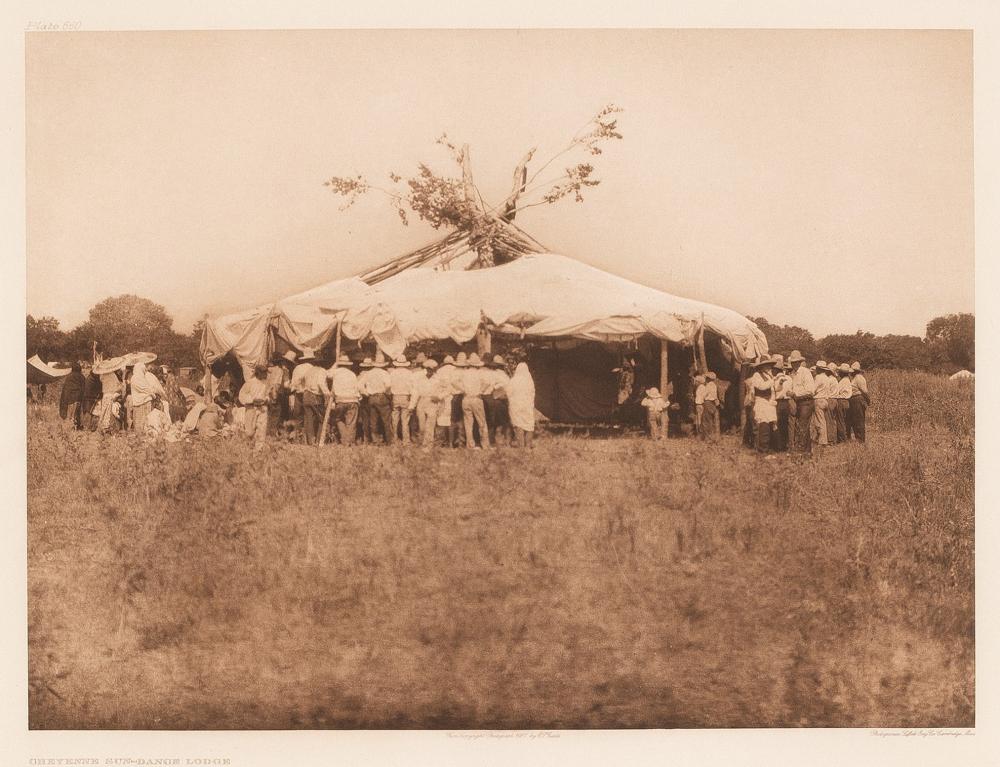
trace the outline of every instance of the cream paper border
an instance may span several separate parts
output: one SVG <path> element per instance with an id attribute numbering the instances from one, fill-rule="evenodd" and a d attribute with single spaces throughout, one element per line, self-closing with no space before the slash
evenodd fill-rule
<path id="1" fill-rule="evenodd" d="M 18 0 L 4 5 L 2 33 L 4 184 L 2 277 L 3 347 L 12 371 L 3 376 L 4 399 L 13 414 L 0 439 L 6 502 L 0 515 L 3 608 L 0 641 L 0 764 L 21 767 L 38 758 L 97 758 L 102 765 L 113 759 L 227 758 L 233 767 L 363 764 L 575 764 L 948 765 L 1000 764 L 1000 741 L 997 737 L 997 658 L 991 650 L 1000 646 L 996 608 L 998 522 L 996 516 L 998 443 L 995 389 L 998 316 L 991 299 L 998 286 L 998 172 L 1000 168 L 1000 3 L 980 2 L 841 0 L 837 2 L 771 1 L 642 3 L 633 0 L 556 2 L 509 0 L 482 7 L 468 0 L 443 0 L 422 4 L 400 0 L 377 3 L 261 1 L 245 5 L 185 1 L 152 3 L 118 0 L 96 3 Z M 25 274 L 24 33 L 30 22 L 78 25 L 81 30 L 505 27 L 870 28 L 973 29 L 974 36 L 976 279 L 978 353 L 977 528 L 977 726 L 974 732 L 843 730 L 708 730 L 487 733 L 445 732 L 28 732 L 27 719 L 25 426 L 19 379 L 24 345 Z"/>

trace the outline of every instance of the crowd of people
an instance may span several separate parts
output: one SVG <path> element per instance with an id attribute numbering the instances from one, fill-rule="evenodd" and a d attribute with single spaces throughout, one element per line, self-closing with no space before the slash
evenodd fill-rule
<path id="1" fill-rule="evenodd" d="M 274 358 L 270 365 L 255 365 L 252 376 L 231 390 L 228 376 L 213 380 L 213 398 L 206 402 L 203 386 L 185 390 L 167 365 L 148 370 L 143 362 L 115 369 L 75 364 L 64 384 L 59 413 L 77 427 L 106 433 L 125 429 L 170 441 L 192 437 L 245 436 L 260 449 L 269 436 L 315 444 L 329 441 L 349 445 L 357 443 L 395 443 L 480 448 L 506 444 L 530 448 L 535 427 L 535 386 L 526 362 L 518 362 L 510 372 L 506 360 L 498 354 L 485 362 L 475 353 L 444 356 L 440 362 L 421 353 L 412 360 L 403 355 L 389 362 L 380 356 L 355 363 L 345 354 L 329 365 L 308 350 L 298 354 L 292 350 Z"/>
<path id="2" fill-rule="evenodd" d="M 482 360 L 477 353 L 446 355 L 439 361 L 420 352 L 414 359 L 402 355 L 390 361 L 379 355 L 355 363 L 346 355 L 324 362 L 312 351 L 288 352 L 253 368 L 253 375 L 240 385 L 230 386 L 229 377 L 213 378 L 213 398 L 206 398 L 202 386 L 183 388 L 169 366 L 146 367 L 146 363 L 73 365 L 60 394 L 60 415 L 79 428 L 109 433 L 123 429 L 172 441 L 193 437 L 243 436 L 260 449 L 269 436 L 314 444 L 396 443 L 448 447 L 485 448 L 507 444 L 530 448 L 535 427 L 535 384 L 525 361 L 510 368 L 502 355 Z M 741 397 L 745 416 L 744 444 L 762 453 L 791 451 L 809 453 L 815 448 L 855 440 L 864 442 L 869 392 L 861 364 L 816 362 L 811 368 L 797 350 L 786 359 L 779 354 L 755 361 Z M 691 410 L 695 434 L 715 442 L 721 435 L 722 392 L 730 385 L 711 371 L 693 377 Z M 669 412 L 682 409 L 656 388 L 647 388 L 640 402 L 647 414 L 647 434 L 654 439 L 667 438 Z"/>
<path id="3" fill-rule="evenodd" d="M 751 365 L 753 372 L 745 382 L 742 403 L 744 410 L 744 444 L 762 453 L 793 451 L 811 453 L 814 448 L 838 444 L 850 440 L 865 441 L 866 412 L 871 400 L 861 362 L 835 364 L 820 360 L 810 367 L 805 365 L 805 359 L 799 351 L 793 351 L 786 362 L 782 355 L 772 355 L 758 360 Z M 721 432 L 720 415 L 722 404 L 717 375 L 711 371 L 694 376 L 693 413 L 695 433 L 707 440 L 717 440 Z M 647 412 L 648 435 L 655 440 L 665 438 L 667 429 L 667 411 L 681 407 L 678 403 L 671 404 L 656 388 L 648 388 L 641 403 Z"/>

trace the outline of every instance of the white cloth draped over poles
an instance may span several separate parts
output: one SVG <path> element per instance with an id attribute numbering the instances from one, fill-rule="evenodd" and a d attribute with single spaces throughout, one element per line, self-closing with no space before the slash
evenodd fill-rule
<path id="1" fill-rule="evenodd" d="M 729 351 L 740 360 L 753 360 L 768 353 L 766 337 L 752 321 L 734 311 L 643 286 L 563 256 L 551 254 L 531 254 L 497 267 L 465 271 L 410 268 L 371 286 L 356 278 L 336 281 L 269 305 L 208 321 L 202 343 L 202 356 L 210 362 L 232 351 L 246 369 L 269 360 L 276 334 L 292 347 L 318 349 L 330 341 L 340 319 L 343 337 L 357 341 L 372 339 L 390 359 L 404 352 L 407 345 L 417 341 L 451 339 L 459 344 L 473 340 L 483 321 L 496 333 L 539 338 L 573 338 L 607 342 L 632 340 L 646 334 L 675 343 L 694 344 L 702 326 L 722 337 Z"/>

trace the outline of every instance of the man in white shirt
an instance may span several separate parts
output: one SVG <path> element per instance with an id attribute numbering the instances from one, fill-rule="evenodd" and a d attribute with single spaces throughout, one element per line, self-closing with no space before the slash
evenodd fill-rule
<path id="1" fill-rule="evenodd" d="M 796 451 L 810 453 L 812 444 L 810 431 L 814 413 L 814 398 L 816 385 L 812 375 L 804 365 L 805 359 L 799 350 L 793 350 L 789 357 L 788 362 L 791 366 L 791 371 L 789 375 L 790 384 L 786 389 L 795 406 L 794 431 L 794 437 L 792 444 Z"/>
<path id="2" fill-rule="evenodd" d="M 755 447 L 758 453 L 767 453 L 770 449 L 772 431 L 777 421 L 777 415 L 775 395 L 773 370 L 775 363 L 774 358 L 766 357 L 754 363 L 754 373 L 748 381 L 749 389 L 753 396 L 753 418 L 755 426 Z"/>
<path id="3" fill-rule="evenodd" d="M 301 354 L 300 363 L 293 371 L 291 381 L 291 389 L 302 398 L 304 428 L 307 444 L 311 445 L 317 443 L 325 407 L 325 399 L 330 393 L 327 383 L 327 371 L 314 363 L 316 354 L 307 349 Z"/>
<path id="4" fill-rule="evenodd" d="M 460 373 L 457 367 L 455 359 L 450 355 L 446 355 L 442 362 L 440 367 L 431 379 L 434 396 L 438 399 L 439 407 L 436 422 L 436 433 L 435 440 L 443 446 L 454 447 L 458 445 L 459 433 L 464 429 L 456 427 L 453 414 L 454 408 L 454 401 L 458 394 L 457 379 Z"/>
<path id="5" fill-rule="evenodd" d="M 404 445 L 409 443 L 409 416 L 411 412 L 409 408 L 412 384 L 412 373 L 410 369 L 411 363 L 401 354 L 393 360 L 393 366 L 388 373 L 390 379 L 391 401 L 391 430 L 394 438 L 399 437 Z"/>
<path id="6" fill-rule="evenodd" d="M 863 374 L 863 370 L 859 361 L 854 361 L 851 366 L 850 380 L 851 386 L 851 396 L 849 402 L 849 413 L 850 431 L 858 441 L 865 443 L 866 411 L 870 401 L 866 379 Z"/>
<path id="7" fill-rule="evenodd" d="M 414 369 L 412 373 L 409 412 L 417 419 L 417 438 L 423 447 L 428 448 L 433 447 L 436 423 L 440 402 L 435 383 L 430 377 L 438 367 L 437 361 L 426 358 L 419 369 Z"/>
<path id="8" fill-rule="evenodd" d="M 699 374 L 694 376 L 693 380 L 694 386 L 694 425 L 695 433 L 700 435 L 704 440 L 703 427 L 704 402 L 706 389 L 705 384 L 706 380 L 704 375 Z"/>
<path id="9" fill-rule="evenodd" d="M 718 376 L 712 371 L 707 371 L 705 375 L 705 381 L 703 399 L 702 437 L 717 442 L 721 435 L 721 427 L 719 415 L 720 403 L 716 381 Z"/>
<path id="10" fill-rule="evenodd" d="M 467 361 L 467 367 L 463 370 L 459 385 L 463 395 L 462 408 L 465 431 L 466 446 L 473 450 L 476 446 L 474 428 L 478 428 L 482 448 L 491 447 L 483 400 L 483 395 L 488 392 L 492 394 L 492 384 L 483 374 L 483 364 L 477 353 L 471 353 Z"/>
<path id="11" fill-rule="evenodd" d="M 829 375 L 826 362 L 820 359 L 816 364 L 814 407 L 813 421 L 811 429 L 811 436 L 815 444 L 822 446 L 829 446 L 830 404 L 830 398 L 836 393 L 836 381 Z"/>
<path id="12" fill-rule="evenodd" d="M 267 431 L 268 415 L 267 407 L 269 398 L 268 383 L 268 368 L 262 364 L 254 367 L 254 376 L 245 382 L 241 388 L 238 397 L 239 404 L 244 407 L 243 424 L 243 431 L 250 440 L 254 442 L 254 450 L 257 451 L 263 448 Z"/>
<path id="13" fill-rule="evenodd" d="M 836 367 L 837 381 L 835 400 L 836 408 L 834 412 L 838 443 L 846 442 L 848 438 L 847 424 L 848 418 L 849 401 L 851 394 L 850 367 L 847 363 L 842 363 Z"/>
<path id="14" fill-rule="evenodd" d="M 391 383 L 388 373 L 385 369 L 386 363 L 380 356 L 373 361 L 372 367 L 364 381 L 364 386 L 361 393 L 367 396 L 371 435 L 374 442 L 380 425 L 383 433 L 385 443 L 391 445 L 395 442 L 391 422 L 391 401 L 390 397 Z"/>
<path id="15" fill-rule="evenodd" d="M 357 420 L 361 395 L 359 387 L 358 378 L 351 369 L 351 362 L 348 356 L 342 354 L 328 372 L 334 404 L 332 415 L 337 428 L 341 444 L 349 446 L 354 444 L 357 432 Z"/>

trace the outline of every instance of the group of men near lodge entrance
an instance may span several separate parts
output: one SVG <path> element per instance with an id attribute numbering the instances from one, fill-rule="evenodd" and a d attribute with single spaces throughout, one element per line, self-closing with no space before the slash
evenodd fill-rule
<path id="1" fill-rule="evenodd" d="M 401 355 L 390 363 L 378 357 L 361 360 L 357 374 L 350 358 L 343 354 L 328 368 L 318 362 L 313 351 L 288 352 L 269 366 L 256 365 L 253 377 L 241 386 L 235 406 L 243 409 L 243 431 L 260 447 L 268 434 L 279 435 L 301 429 L 308 445 L 329 440 L 348 445 L 379 442 L 476 448 L 507 444 L 530 448 L 535 424 L 535 386 L 526 362 L 519 362 L 509 375 L 506 360 L 498 355 L 485 362 L 475 353 L 444 356 L 440 363 L 420 352 L 413 361 Z M 220 395 L 215 404 L 227 407 L 226 396 Z"/>
<path id="2" fill-rule="evenodd" d="M 813 367 L 807 367 L 803 355 L 797 350 L 790 353 L 787 363 L 780 354 L 763 358 L 753 364 L 754 373 L 748 380 L 744 404 L 747 414 L 744 442 L 759 452 L 781 451 L 810 452 L 815 448 L 846 442 L 852 438 L 863 443 L 865 439 L 866 413 L 870 400 L 867 383 L 860 362 L 834 364 L 819 359 Z"/>
<path id="3" fill-rule="evenodd" d="M 753 373 L 745 382 L 742 404 L 744 411 L 744 444 L 762 453 L 789 451 L 811 453 L 814 447 L 832 445 L 850 440 L 865 441 L 866 410 L 870 402 L 867 384 L 860 362 L 835 364 L 820 360 L 812 367 L 807 367 L 800 351 L 793 351 L 786 362 L 782 355 L 767 356 L 752 363 Z M 693 377 L 694 431 L 706 440 L 717 441 L 721 432 L 720 415 L 722 407 L 717 375 L 711 370 Z M 648 434 L 653 439 L 664 439 L 667 434 L 667 410 L 680 409 L 660 393 L 657 388 L 648 388 L 640 404 L 646 409 Z"/>

